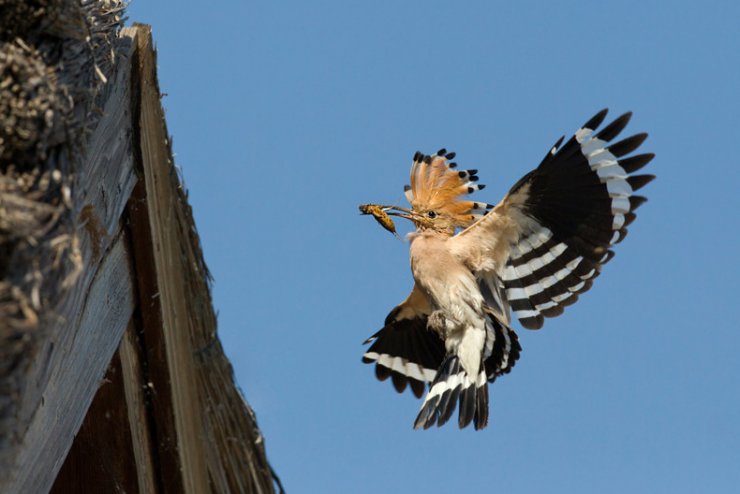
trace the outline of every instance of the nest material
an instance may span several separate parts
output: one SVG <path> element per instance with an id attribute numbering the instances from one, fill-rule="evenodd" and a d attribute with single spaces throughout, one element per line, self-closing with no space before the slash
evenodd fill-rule
<path id="1" fill-rule="evenodd" d="M 43 33 L 63 38 L 84 39 L 86 34 L 85 25 L 85 17 L 82 5 L 79 0 L 0 0 L 0 41 L 10 41 L 17 37 L 26 37 L 35 33 Z"/>
<path id="2" fill-rule="evenodd" d="M 60 97 L 60 91 L 55 72 L 45 64 L 38 50 L 30 47 L 19 38 L 11 42 L 4 43 L 0 49 L 0 165 L 4 174 L 8 173 L 13 166 L 19 172 L 31 171 L 46 158 L 47 149 L 63 140 L 61 130 L 65 106 L 69 106 L 66 99 Z"/>
<path id="3" fill-rule="evenodd" d="M 25 424 L 17 423 L 16 416 L 24 384 L 25 372 L 34 358 L 40 342 L 55 320 L 55 309 L 72 285 L 82 265 L 73 213 L 74 173 L 82 159 L 85 140 L 101 114 L 95 102 L 115 64 L 113 42 L 121 25 L 124 6 L 121 0 L 0 0 L 0 472 L 6 468 L 4 454 L 23 432 Z"/>

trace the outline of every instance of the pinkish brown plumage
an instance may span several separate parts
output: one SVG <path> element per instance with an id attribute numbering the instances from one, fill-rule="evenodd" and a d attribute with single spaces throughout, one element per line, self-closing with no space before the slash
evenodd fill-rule
<path id="1" fill-rule="evenodd" d="M 415 153 L 409 185 L 404 189 L 412 208 L 381 206 L 383 215 L 403 217 L 412 221 L 417 231 L 409 234 L 411 266 L 415 283 L 411 295 L 387 316 L 384 327 L 365 342 L 372 343 L 362 360 L 376 365 L 376 376 L 382 380 L 390 377 L 399 393 L 409 385 L 416 396 L 422 397 L 426 383 L 430 386 L 414 425 L 415 429 L 445 424 L 459 404 L 459 425 L 462 429 L 472 422 L 477 430 L 488 424 L 488 383 L 509 372 L 519 357 L 521 348 L 516 333 L 510 328 L 512 311 L 525 328 L 540 329 L 546 317 L 558 316 L 589 288 L 605 263 L 613 257 L 612 247 L 623 239 L 644 197 L 632 194 L 653 179 L 653 175 L 631 175 L 654 158 L 651 153 L 625 157 L 642 144 L 647 134 L 640 134 L 609 144 L 625 127 L 632 114 L 626 113 L 596 133 L 606 114 L 604 109 L 582 126 L 561 148 L 562 138 L 550 150 L 537 168 L 523 177 L 495 207 L 467 199 L 467 195 L 482 189 L 475 170 L 456 171 L 453 154 L 443 149 L 431 156 Z"/>

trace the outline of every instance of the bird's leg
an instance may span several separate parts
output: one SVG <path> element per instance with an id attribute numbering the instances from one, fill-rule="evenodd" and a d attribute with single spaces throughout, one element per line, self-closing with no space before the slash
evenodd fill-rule
<path id="1" fill-rule="evenodd" d="M 450 334 L 458 330 L 462 327 L 462 323 L 456 319 L 450 314 L 442 310 L 436 310 L 429 315 L 427 323 L 427 328 L 437 333 L 443 341 L 446 341 Z"/>
<path id="2" fill-rule="evenodd" d="M 442 310 L 436 310 L 428 317 L 427 328 L 437 333 L 444 342 L 447 332 L 447 320 Z"/>

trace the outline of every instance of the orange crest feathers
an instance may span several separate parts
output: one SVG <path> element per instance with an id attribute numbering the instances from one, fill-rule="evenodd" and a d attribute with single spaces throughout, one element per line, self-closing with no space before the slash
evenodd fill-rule
<path id="1" fill-rule="evenodd" d="M 457 164 L 449 161 L 455 157 L 455 152 L 447 153 L 446 149 L 441 149 L 435 155 L 429 156 L 418 152 L 414 155 L 410 178 L 411 185 L 405 187 L 406 196 L 411 204 L 414 211 L 423 212 L 434 211 L 438 214 L 442 214 L 450 218 L 456 227 L 465 228 L 483 216 L 492 206 L 488 204 L 461 199 L 461 197 L 477 190 L 481 190 L 486 186 L 477 184 L 476 169 L 455 171 Z"/>

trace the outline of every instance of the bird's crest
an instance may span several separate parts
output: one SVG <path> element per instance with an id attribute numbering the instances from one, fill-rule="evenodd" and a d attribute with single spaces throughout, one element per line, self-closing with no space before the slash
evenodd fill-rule
<path id="1" fill-rule="evenodd" d="M 457 228 L 465 228 L 483 216 L 492 205 L 484 203 L 461 199 L 462 197 L 475 191 L 483 189 L 485 185 L 478 184 L 477 170 L 456 170 L 457 163 L 449 161 L 455 158 L 455 152 L 448 153 L 445 149 L 441 149 L 434 155 L 425 155 L 419 152 L 414 154 L 410 177 L 411 184 L 405 187 L 405 194 L 415 212 L 425 214 L 432 211 L 439 215 L 446 216 Z"/>

